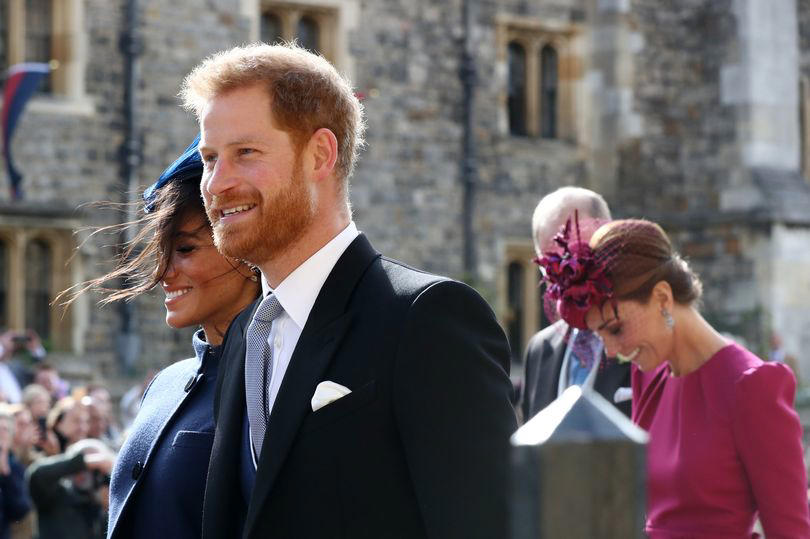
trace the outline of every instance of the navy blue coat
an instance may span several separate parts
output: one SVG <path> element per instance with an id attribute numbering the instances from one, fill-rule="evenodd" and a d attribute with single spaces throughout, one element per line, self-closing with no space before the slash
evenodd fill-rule
<path id="1" fill-rule="evenodd" d="M 120 451 L 111 479 L 108 538 L 147 537 L 200 538 L 201 532 L 203 498 L 207 470 L 214 434 L 213 405 L 219 350 L 208 346 L 201 338 L 202 329 L 193 336 L 196 357 L 178 362 L 161 371 L 152 381 L 144 394 L 141 406 L 130 433 Z"/>

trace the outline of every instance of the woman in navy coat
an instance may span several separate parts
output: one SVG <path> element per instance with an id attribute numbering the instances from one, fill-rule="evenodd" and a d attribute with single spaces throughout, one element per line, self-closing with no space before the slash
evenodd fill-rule
<path id="1" fill-rule="evenodd" d="M 129 262 L 121 265 L 108 275 L 89 283 L 82 289 L 104 290 L 103 282 L 124 276 L 138 275 L 139 280 L 128 290 L 109 291 L 103 302 L 126 299 L 158 286 L 165 292 L 166 322 L 173 328 L 202 326 L 193 336 L 194 357 L 173 364 L 157 374 L 145 391 L 139 412 L 121 449 L 111 477 L 108 538 L 200 538 L 202 510 L 206 473 L 214 435 L 213 400 L 222 339 L 232 319 L 261 293 L 257 274 L 244 263 L 220 255 L 213 244 L 211 229 L 204 212 L 199 190 L 202 168 L 195 141 L 144 194 L 146 213 L 142 220 L 143 228 L 129 247 Z"/>

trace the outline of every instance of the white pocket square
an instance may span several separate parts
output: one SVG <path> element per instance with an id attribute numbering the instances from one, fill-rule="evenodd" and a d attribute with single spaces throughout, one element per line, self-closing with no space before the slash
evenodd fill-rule
<path id="1" fill-rule="evenodd" d="M 311 400 L 312 412 L 316 411 L 326 405 L 352 392 L 351 390 L 341 385 L 331 381 L 324 381 L 319 383 Z"/>
<path id="2" fill-rule="evenodd" d="M 632 399 L 632 388 L 628 387 L 621 387 L 616 390 L 614 397 L 614 403 L 619 403 L 627 401 Z"/>

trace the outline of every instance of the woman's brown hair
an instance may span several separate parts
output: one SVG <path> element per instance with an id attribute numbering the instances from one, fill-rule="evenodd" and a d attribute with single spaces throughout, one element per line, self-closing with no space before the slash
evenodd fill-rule
<path id="1" fill-rule="evenodd" d="M 674 301 L 683 305 L 692 305 L 701 299 L 702 291 L 702 282 L 673 248 L 669 238 L 661 227 L 655 223 L 641 219 L 627 219 L 609 222 L 598 229 L 591 238 L 590 244 L 599 263 L 605 269 L 606 275 L 613 286 L 613 297 L 618 300 L 634 300 L 646 303 L 650 298 L 653 288 L 658 282 L 665 281 L 671 287 Z"/>
<path id="2" fill-rule="evenodd" d="M 132 240 L 125 244 L 114 269 L 103 276 L 83 282 L 60 293 L 54 300 L 54 304 L 62 302 L 65 307 L 86 291 L 91 290 L 105 294 L 100 303 L 105 304 L 120 300 L 129 300 L 151 289 L 159 283 L 165 275 L 170 261 L 172 244 L 184 217 L 199 214 L 205 219 L 205 212 L 199 188 L 199 178 L 195 180 L 169 182 L 158 190 L 151 210 L 136 221 L 100 228 L 92 234 L 119 232 L 128 228 L 139 230 Z M 118 288 L 109 286 L 110 281 L 117 281 L 125 286 Z"/>

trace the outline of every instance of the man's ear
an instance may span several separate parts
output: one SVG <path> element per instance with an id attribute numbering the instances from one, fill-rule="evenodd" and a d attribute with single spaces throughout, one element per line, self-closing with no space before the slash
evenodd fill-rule
<path id="1" fill-rule="evenodd" d="M 330 129 L 326 128 L 319 128 L 311 137 L 308 144 L 312 158 L 312 171 L 316 179 L 321 180 L 331 175 L 335 167 L 338 155 L 338 147 L 336 137 Z"/>

